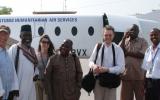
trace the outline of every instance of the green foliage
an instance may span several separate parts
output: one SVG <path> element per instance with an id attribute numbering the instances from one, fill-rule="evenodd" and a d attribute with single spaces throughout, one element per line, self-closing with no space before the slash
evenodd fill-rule
<path id="1" fill-rule="evenodd" d="M 10 15 L 12 11 L 12 8 L 4 7 L 0 7 L 0 15 Z"/>

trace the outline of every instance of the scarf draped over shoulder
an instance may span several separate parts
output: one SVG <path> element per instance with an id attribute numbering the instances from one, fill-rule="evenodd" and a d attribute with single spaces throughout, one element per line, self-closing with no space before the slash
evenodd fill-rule
<path id="1" fill-rule="evenodd" d="M 21 44 L 18 44 L 18 46 L 22 51 L 24 56 L 30 61 L 34 64 L 35 67 L 38 63 L 38 62 L 34 48 L 30 47 L 29 50 L 25 45 Z"/>

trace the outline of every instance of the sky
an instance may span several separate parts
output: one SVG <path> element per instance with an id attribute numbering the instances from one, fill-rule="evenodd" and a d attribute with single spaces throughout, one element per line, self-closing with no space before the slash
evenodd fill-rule
<path id="1" fill-rule="evenodd" d="M 121 15 L 127 15 L 144 14 L 150 12 L 153 10 L 155 10 L 160 9 L 160 0 L 0 0 L 0 6 L 4 6 L 9 7 L 13 9 L 13 11 L 12 15 L 28 15 L 32 14 L 33 11 L 77 11 L 77 13 L 82 14 L 104 14 L 102 13 Z"/>

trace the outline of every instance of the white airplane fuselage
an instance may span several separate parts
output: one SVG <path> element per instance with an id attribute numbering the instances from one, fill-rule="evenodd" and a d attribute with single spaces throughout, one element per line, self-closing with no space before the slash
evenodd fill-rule
<path id="1" fill-rule="evenodd" d="M 81 58 L 89 58 L 96 43 L 98 42 L 102 42 L 103 38 L 103 15 L 69 15 L 63 14 L 65 15 L 42 15 L 22 16 L 0 16 L 0 25 L 6 25 L 10 27 L 11 31 L 11 38 L 20 41 L 19 34 L 20 34 L 20 30 L 22 25 L 27 24 L 31 25 L 32 29 L 32 33 L 33 37 L 32 45 L 36 50 L 38 47 L 39 39 L 42 34 L 48 34 L 50 37 L 56 49 L 60 48 L 59 47 L 62 43 L 64 39 L 71 39 L 73 42 L 73 48 L 77 55 Z M 131 16 L 125 16 L 107 15 L 107 24 L 112 25 L 115 29 L 116 35 L 114 40 L 117 44 L 120 41 L 123 36 L 124 32 L 133 24 L 137 24 L 140 28 L 140 36 L 144 37 L 145 38 L 149 41 L 149 36 L 148 34 L 150 30 L 154 27 L 158 27 L 159 23 L 155 22 L 155 21 L 139 19 L 135 17 Z"/>

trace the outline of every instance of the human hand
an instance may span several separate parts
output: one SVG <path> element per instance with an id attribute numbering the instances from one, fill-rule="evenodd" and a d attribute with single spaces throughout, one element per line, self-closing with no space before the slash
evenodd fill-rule
<path id="1" fill-rule="evenodd" d="M 123 38 L 124 39 L 131 37 L 130 36 L 130 32 L 125 32 Z"/>
<path id="2" fill-rule="evenodd" d="M 99 69 L 100 73 L 109 72 L 109 69 L 106 67 L 100 67 Z"/>
<path id="3" fill-rule="evenodd" d="M 13 90 L 9 92 L 9 95 L 7 100 L 13 100 L 14 96 L 19 96 L 19 90 Z M 0 98 L 0 100 L 1 100 L 1 99 Z"/>
<path id="4" fill-rule="evenodd" d="M 19 90 L 15 90 L 11 91 L 11 93 L 15 96 L 19 96 Z"/>
<path id="5" fill-rule="evenodd" d="M 93 71 L 94 74 L 99 74 L 99 67 L 101 66 L 95 65 L 94 64 Z"/>
<path id="6" fill-rule="evenodd" d="M 2 100 L 3 96 L 2 97 L 1 95 L 0 100 Z"/>
<path id="7" fill-rule="evenodd" d="M 33 81 L 37 81 L 39 77 L 40 76 L 36 75 L 33 77 Z"/>

